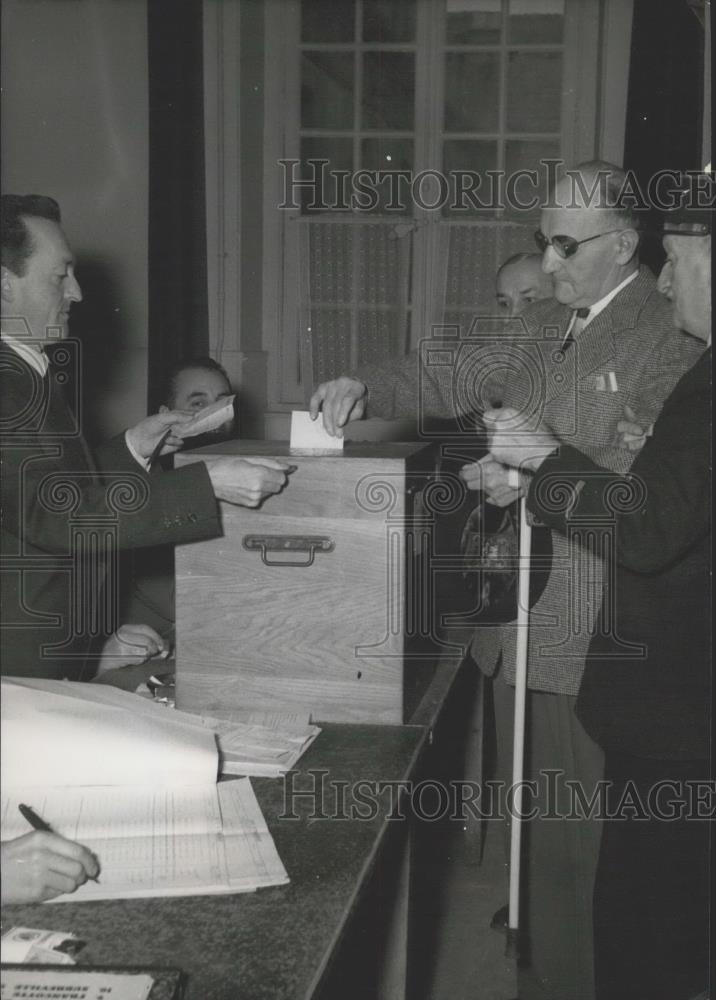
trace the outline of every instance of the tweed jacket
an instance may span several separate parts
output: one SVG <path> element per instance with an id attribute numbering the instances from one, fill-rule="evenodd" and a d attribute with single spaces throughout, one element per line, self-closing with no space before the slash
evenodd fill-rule
<path id="1" fill-rule="evenodd" d="M 3 674 L 87 679 L 87 659 L 97 641 L 117 624 L 117 554 L 122 549 L 214 537 L 221 533 L 217 505 L 205 465 L 198 463 L 170 473 L 147 473 L 131 456 L 121 435 L 93 454 L 83 438 L 79 408 L 64 373 L 52 365 L 43 378 L 5 343 L 0 345 L 0 474 L 1 490 L 0 527 L 0 664 Z"/>
<path id="2" fill-rule="evenodd" d="M 614 571 L 606 574 L 604 605 L 589 650 L 576 710 L 587 732 L 606 749 L 652 758 L 705 760 L 709 752 L 709 716 L 711 677 L 711 352 L 709 348 L 681 380 L 665 404 L 650 437 L 626 477 L 607 472 L 567 445 L 545 461 L 532 479 L 528 502 L 537 517 L 562 533 L 581 527 L 613 530 Z"/>
<path id="3" fill-rule="evenodd" d="M 704 345 L 674 328 L 669 305 L 657 290 L 655 278 L 646 266 L 583 330 L 572 347 L 562 350 L 572 311 L 554 299 L 537 302 L 522 314 L 518 330 L 501 343 L 481 337 L 477 324 L 462 337 L 451 367 L 439 351 L 423 352 L 423 358 L 410 357 L 381 378 L 376 369 L 356 373 L 368 387 L 368 415 L 394 417 L 415 411 L 416 401 L 422 414 L 455 418 L 469 409 L 500 402 L 550 426 L 558 438 L 587 455 L 594 463 L 618 473 L 628 471 L 634 454 L 616 446 L 616 426 L 628 404 L 646 422 L 654 421 L 677 381 L 696 361 Z M 531 689 L 577 696 L 588 647 L 602 600 L 602 564 L 596 538 L 578 545 L 554 530 L 552 534 L 552 565 L 544 592 L 531 610 L 528 655 L 528 684 Z M 501 654 L 506 681 L 515 682 L 516 626 L 484 624 L 477 626 L 471 651 L 482 672 L 494 674 Z"/>

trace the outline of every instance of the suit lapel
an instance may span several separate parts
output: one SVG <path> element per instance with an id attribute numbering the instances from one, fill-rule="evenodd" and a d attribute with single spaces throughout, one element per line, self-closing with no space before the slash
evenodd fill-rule
<path id="1" fill-rule="evenodd" d="M 565 356 L 566 364 L 556 357 L 553 349 L 546 352 L 545 367 L 547 374 L 546 400 L 548 401 L 573 389 L 575 383 L 600 367 L 604 367 L 615 358 L 617 338 L 629 335 L 629 331 L 635 328 L 643 303 L 653 290 L 654 278 L 646 267 L 642 266 L 636 277 L 584 328 L 577 338 L 573 357 Z M 572 314 L 569 309 L 567 323 Z"/>
<path id="2" fill-rule="evenodd" d="M 596 369 L 603 366 L 613 358 L 615 353 L 613 319 L 610 302 L 608 307 L 598 314 L 582 331 L 577 338 L 573 348 L 575 355 L 571 370 L 579 381 Z"/>

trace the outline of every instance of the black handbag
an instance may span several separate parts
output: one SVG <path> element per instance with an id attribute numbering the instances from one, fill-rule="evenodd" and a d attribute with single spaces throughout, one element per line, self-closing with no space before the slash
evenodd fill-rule
<path id="1" fill-rule="evenodd" d="M 465 489 L 461 501 L 447 512 L 437 515 L 435 526 L 435 551 L 441 555 L 460 554 L 460 571 L 450 574 L 438 574 L 437 607 L 441 616 L 460 617 L 463 624 L 500 624 L 514 621 L 517 616 L 517 594 L 519 543 L 519 502 L 503 508 L 491 504 L 482 493 Z M 551 569 L 552 555 L 551 529 L 537 523 L 532 526 L 529 603 L 532 608 L 543 592 Z M 454 482 L 460 481 L 460 471 L 463 465 L 481 458 L 487 451 L 477 434 L 472 441 L 447 442 L 438 459 L 436 470 Z"/>
<path id="2" fill-rule="evenodd" d="M 460 551 L 464 561 L 462 574 L 466 589 L 471 594 L 473 607 L 478 610 L 479 621 L 497 624 L 513 621 L 517 616 L 518 575 L 519 571 L 519 502 L 502 509 L 491 504 L 479 493 L 478 502 L 465 514 L 460 544 Z M 543 525 L 535 524 L 532 528 L 530 571 L 529 606 L 533 607 L 543 593 L 549 576 L 552 552 L 551 531 Z"/>

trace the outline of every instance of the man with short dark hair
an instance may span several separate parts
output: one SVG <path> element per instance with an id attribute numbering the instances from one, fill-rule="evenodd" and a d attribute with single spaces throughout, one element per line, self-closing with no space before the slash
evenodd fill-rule
<path id="1" fill-rule="evenodd" d="M 68 401 L 66 373 L 50 363 L 44 348 L 66 337 L 71 305 L 81 299 L 74 258 L 61 227 L 59 206 L 53 199 L 35 195 L 3 195 L 1 202 L 2 241 L 0 379 L 2 483 L 0 667 L 7 674 L 78 678 L 86 675 L 94 643 L 115 627 L 117 595 L 111 588 L 100 602 L 105 578 L 105 562 L 109 559 L 110 585 L 115 585 L 116 550 L 214 537 L 221 532 L 216 499 L 253 507 L 286 484 L 286 466 L 270 459 L 251 461 L 217 456 L 165 475 L 147 467 L 156 448 L 165 435 L 168 452 L 181 445 L 180 424 L 189 418 L 175 412 L 150 416 L 92 455 L 85 442 L 78 410 Z"/>
<path id="2" fill-rule="evenodd" d="M 147 624 L 171 645 L 174 639 L 175 617 L 174 557 L 173 547 L 164 545 L 135 550 L 127 554 L 124 566 L 127 593 L 122 616 L 124 621 Z M 222 365 L 209 357 L 189 357 L 177 361 L 168 372 L 164 380 L 163 401 L 159 408 L 159 413 L 171 411 L 194 414 L 232 393 L 229 377 Z M 191 449 L 231 438 L 234 433 L 234 420 L 230 419 L 215 430 L 186 440 Z"/>
<path id="3" fill-rule="evenodd" d="M 161 404 L 159 408 L 160 413 L 176 410 L 189 414 L 195 413 L 233 394 L 227 371 L 211 357 L 203 356 L 194 358 L 183 358 L 174 364 L 165 377 Z M 235 418 L 228 419 L 220 426 L 190 440 L 191 447 L 195 448 L 217 441 L 231 438 L 234 432 Z"/>
<path id="4" fill-rule="evenodd" d="M 517 253 L 506 259 L 499 267 L 495 279 L 495 290 L 498 307 L 510 318 L 521 315 L 527 307 L 535 302 L 553 297 L 554 292 L 552 278 L 541 270 L 542 258 L 540 253 Z"/>

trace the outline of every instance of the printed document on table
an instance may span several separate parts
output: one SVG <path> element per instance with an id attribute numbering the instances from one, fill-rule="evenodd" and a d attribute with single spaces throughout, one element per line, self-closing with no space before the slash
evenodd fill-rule
<path id="1" fill-rule="evenodd" d="M 78 902 L 103 899 L 244 892 L 289 881 L 248 779 L 244 778 L 202 788 L 169 789 L 133 788 L 97 788 L 33 789 L 29 804 L 59 833 L 83 844 L 98 857 L 101 869 L 98 883 L 88 881 L 75 892 L 52 900 Z M 20 801 L 29 802 L 27 791 L 3 795 L 0 819 L 3 840 L 27 833 L 27 825 L 17 809 Z"/>

